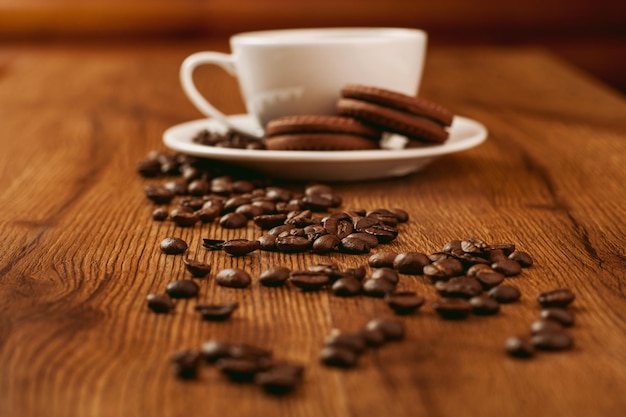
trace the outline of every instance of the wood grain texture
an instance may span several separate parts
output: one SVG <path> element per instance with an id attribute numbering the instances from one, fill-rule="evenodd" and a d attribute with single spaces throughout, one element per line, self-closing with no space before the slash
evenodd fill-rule
<path id="1" fill-rule="evenodd" d="M 296 269 L 327 259 L 348 267 L 364 264 L 366 257 L 333 254 L 329 256 L 258 253 L 239 259 L 203 250 L 201 238 L 257 237 L 258 230 L 227 231 L 214 224 L 188 229 L 151 221 L 152 204 L 143 196 L 143 186 L 153 182 L 137 176 L 134 165 L 152 149 L 162 149 L 161 134 L 170 125 L 200 117 L 178 87 L 177 69 L 184 56 L 199 49 L 226 49 L 225 43 L 185 43 L 141 47 L 0 48 L 0 236 L 0 416 L 9 417 L 252 415 L 301 416 L 516 416 L 523 415 L 622 416 L 626 410 L 626 314 L 623 279 L 626 275 L 624 204 L 626 200 L 626 100 L 621 96 L 540 49 L 463 48 L 430 51 L 421 94 L 489 127 L 489 140 L 473 150 L 441 158 L 420 173 L 405 178 L 334 185 L 346 208 L 403 207 L 412 220 L 400 227 L 400 237 L 385 249 L 433 252 L 450 239 L 477 236 L 493 242 L 511 241 L 534 256 L 537 264 L 514 280 L 524 294 L 519 303 L 504 306 L 500 315 L 451 323 L 438 319 L 429 304 L 405 320 L 408 339 L 365 354 L 355 370 L 343 371 L 319 367 L 316 356 L 330 329 L 355 330 L 374 317 L 392 317 L 382 300 L 366 298 L 340 299 L 324 292 L 304 294 L 290 288 L 266 289 L 256 282 L 247 290 L 219 288 L 212 279 L 201 281 L 201 301 L 240 301 L 241 307 L 228 323 L 202 322 L 193 310 L 194 301 L 178 303 L 175 315 L 158 316 L 147 311 L 144 299 L 149 292 L 162 292 L 167 282 L 185 275 L 180 257 L 161 255 L 157 244 L 169 234 L 189 241 L 191 254 L 212 264 L 214 271 L 230 266 L 243 267 L 255 276 L 271 265 L 282 264 Z M 175 349 L 197 347 L 209 337 L 270 347 L 278 357 L 306 363 L 305 381 L 291 396 L 275 399 L 250 386 L 225 382 L 215 369 L 205 368 L 198 382 L 181 383 L 171 375 L 167 358 Z M 506 336 L 525 333 L 539 311 L 533 297 L 540 291 L 563 286 L 575 291 L 575 348 L 568 353 L 542 354 L 532 361 L 513 361 L 502 352 Z M 234 81 L 222 72 L 208 70 L 198 76 L 202 88 L 230 113 L 243 111 Z M 422 277 L 402 276 L 401 288 L 416 290 L 432 302 L 435 289 Z"/>

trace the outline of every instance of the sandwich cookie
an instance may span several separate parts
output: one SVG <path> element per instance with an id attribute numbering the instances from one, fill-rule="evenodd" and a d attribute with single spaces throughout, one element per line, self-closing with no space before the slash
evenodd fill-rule
<path id="1" fill-rule="evenodd" d="M 411 140 L 433 143 L 444 143 L 448 138 L 449 134 L 445 128 L 451 125 L 454 115 L 448 110 L 437 104 L 422 98 L 407 95 L 393 91 L 380 88 L 361 85 L 346 85 L 341 91 L 341 96 L 337 103 L 337 110 L 340 115 L 355 118 L 369 125 L 387 132 L 402 134 Z"/>
<path id="2" fill-rule="evenodd" d="M 265 129 L 265 144 L 267 150 L 303 150 L 326 151 L 380 149 L 379 140 L 381 136 L 381 131 L 352 118 L 339 116 L 321 115 L 297 115 L 282 117 L 269 122 Z"/>

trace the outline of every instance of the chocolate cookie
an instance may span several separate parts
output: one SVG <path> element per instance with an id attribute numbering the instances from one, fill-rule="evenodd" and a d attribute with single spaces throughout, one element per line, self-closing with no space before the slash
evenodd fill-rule
<path id="1" fill-rule="evenodd" d="M 443 143 L 448 139 L 448 132 L 445 127 L 451 125 L 453 117 L 452 113 L 443 107 L 422 98 L 415 97 L 384 89 L 360 85 L 346 85 L 341 92 L 341 97 L 338 101 L 337 106 L 338 113 L 343 116 L 353 117 L 376 128 L 389 132 L 396 133 L 406 136 L 410 139 L 425 142 Z"/>
<path id="2" fill-rule="evenodd" d="M 308 150 L 325 151 L 378 149 L 381 131 L 352 118 L 339 116 L 321 115 L 299 115 L 297 116 L 287 116 L 270 121 L 266 127 L 265 145 L 268 150 Z"/>

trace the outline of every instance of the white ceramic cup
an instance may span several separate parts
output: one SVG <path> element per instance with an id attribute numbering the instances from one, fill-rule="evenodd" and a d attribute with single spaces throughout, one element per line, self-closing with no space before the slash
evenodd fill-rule
<path id="1" fill-rule="evenodd" d="M 303 114 L 334 114 L 340 90 L 346 84 L 362 84 L 384 88 L 412 95 L 417 94 L 421 79 L 426 50 L 427 36 L 423 30 L 403 28 L 321 28 L 315 29 L 273 30 L 242 33 L 230 37 L 231 54 L 216 52 L 199 52 L 186 57 L 180 69 L 180 79 L 184 91 L 193 104 L 207 117 L 218 119 L 229 127 L 256 136 L 262 136 L 265 124 L 270 120 L 281 116 Z M 213 106 L 200 93 L 193 82 L 193 73 L 196 67 L 206 64 L 218 65 L 237 78 L 247 112 L 259 122 L 257 129 L 238 125 Z"/>

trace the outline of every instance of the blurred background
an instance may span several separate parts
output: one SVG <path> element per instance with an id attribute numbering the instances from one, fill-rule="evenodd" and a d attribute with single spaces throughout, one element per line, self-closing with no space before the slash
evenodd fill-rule
<path id="1" fill-rule="evenodd" d="M 531 0 L 513 1 L 491 0 L 231 0 L 0 0 L 0 44 L 109 41 L 164 41 L 208 37 L 227 37 L 237 32 L 260 29 L 337 26 L 398 26 L 422 28 L 429 32 L 430 46 L 445 45 L 532 45 L 545 47 L 603 81 L 626 93 L 626 0 Z"/>

